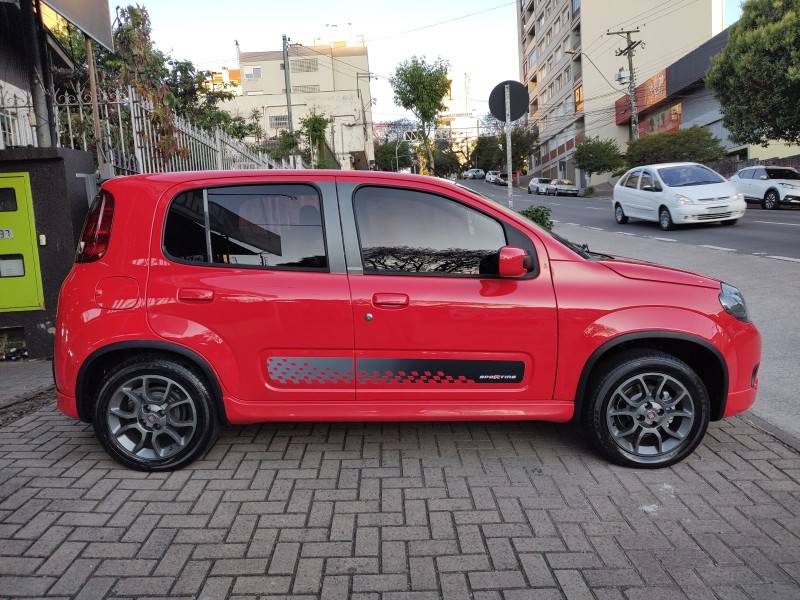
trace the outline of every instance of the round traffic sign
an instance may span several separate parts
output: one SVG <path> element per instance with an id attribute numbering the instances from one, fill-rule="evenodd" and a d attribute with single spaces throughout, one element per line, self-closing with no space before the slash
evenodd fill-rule
<path id="1" fill-rule="evenodd" d="M 509 80 L 501 83 L 494 87 L 489 98 L 489 106 L 491 114 L 497 119 L 504 122 L 506 120 L 505 99 L 505 86 L 509 85 L 510 103 L 510 117 L 511 121 L 515 121 L 524 115 L 528 110 L 528 105 L 529 101 L 527 88 L 522 83 L 513 80 Z"/>

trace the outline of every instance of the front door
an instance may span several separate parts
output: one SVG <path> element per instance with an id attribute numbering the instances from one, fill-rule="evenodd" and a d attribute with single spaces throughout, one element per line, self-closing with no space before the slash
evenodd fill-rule
<path id="1" fill-rule="evenodd" d="M 19 311 L 40 310 L 44 308 L 43 293 L 32 199 L 28 173 L 0 173 L 0 311 Z"/>
<path id="2" fill-rule="evenodd" d="M 219 187 L 219 180 L 197 184 L 162 201 L 168 205 L 164 219 L 163 247 L 161 236 L 154 236 L 152 255 L 166 258 L 152 261 L 148 289 L 148 321 L 155 332 L 163 338 L 191 347 L 210 360 L 216 369 L 226 394 L 235 399 L 227 404 L 237 421 L 270 419 L 270 407 L 302 417 L 304 413 L 323 414 L 320 404 L 354 400 L 352 315 L 333 179 L 314 183 L 276 182 L 273 177 L 269 183 L 237 183 Z"/>
<path id="3" fill-rule="evenodd" d="M 421 183 L 400 187 L 338 184 L 353 305 L 358 401 L 380 403 L 380 410 L 389 411 L 401 401 L 400 415 L 416 402 L 418 415 L 483 415 L 494 417 L 514 414 L 513 403 L 545 402 L 551 399 L 555 372 L 556 340 L 556 304 L 546 253 L 539 240 L 504 222 L 499 211 L 494 213 L 467 195 Z M 537 267 L 523 279 L 501 279 L 496 274 L 496 252 L 504 245 L 523 247 L 535 257 Z M 490 409 L 479 403 L 494 402 Z M 349 226 L 358 235 L 348 235 Z"/>

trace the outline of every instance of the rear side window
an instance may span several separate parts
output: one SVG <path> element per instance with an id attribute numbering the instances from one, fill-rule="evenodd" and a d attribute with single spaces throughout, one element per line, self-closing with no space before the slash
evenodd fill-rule
<path id="1" fill-rule="evenodd" d="M 746 169 L 741 171 L 740 171 L 738 175 L 740 179 L 751 179 L 753 174 L 753 169 Z"/>
<path id="2" fill-rule="evenodd" d="M 171 204 L 165 225 L 164 246 L 166 254 L 182 262 L 256 268 L 293 269 L 327 271 L 328 267 L 322 219 L 320 195 L 314 187 L 301 184 L 277 184 L 222 187 L 188 191 L 177 196 Z"/>
<path id="3" fill-rule="evenodd" d="M 357 190 L 353 200 L 361 247 L 362 259 L 365 273 L 426 274 L 472 276 L 496 273 L 498 250 L 507 244 L 504 229 L 498 221 L 461 203 L 433 194 L 405 189 L 374 187 L 362 187 Z"/>

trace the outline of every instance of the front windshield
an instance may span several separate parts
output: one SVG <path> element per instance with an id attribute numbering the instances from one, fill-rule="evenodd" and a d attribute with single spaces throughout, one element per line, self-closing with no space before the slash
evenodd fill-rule
<path id="1" fill-rule="evenodd" d="M 790 168 L 767 168 L 768 179 L 800 180 L 800 173 L 794 169 Z"/>
<path id="2" fill-rule="evenodd" d="M 726 180 L 714 171 L 702 165 L 681 165 L 679 166 L 659 168 L 658 172 L 663 182 L 670 187 L 683 187 L 710 184 L 721 183 Z"/>

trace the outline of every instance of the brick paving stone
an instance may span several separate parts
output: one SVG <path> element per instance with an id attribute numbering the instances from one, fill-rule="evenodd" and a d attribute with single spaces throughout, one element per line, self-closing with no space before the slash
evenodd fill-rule
<path id="1" fill-rule="evenodd" d="M 712 424 L 706 441 L 691 458 L 667 470 L 643 471 L 612 466 L 588 451 L 575 428 L 538 423 L 297 423 L 228 427 L 206 457 L 179 472 L 152 474 L 129 471 L 113 463 L 100 448 L 87 425 L 69 420 L 52 409 L 42 409 L 0 429 L 0 597 L 101 598 L 124 600 L 142 597 L 255 600 L 285 597 L 313 600 L 413 600 L 442 599 L 507 600 L 760 599 L 800 598 L 800 453 L 751 425 L 745 417 Z"/>

